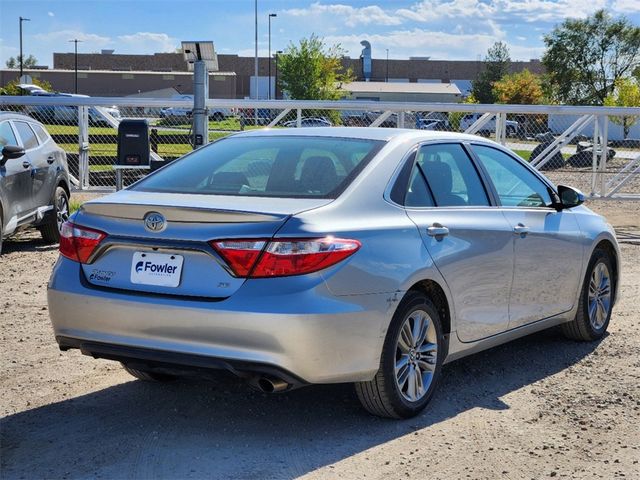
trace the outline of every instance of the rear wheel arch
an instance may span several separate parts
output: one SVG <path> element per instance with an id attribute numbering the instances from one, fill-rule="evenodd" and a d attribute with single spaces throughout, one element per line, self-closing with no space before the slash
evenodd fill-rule
<path id="1" fill-rule="evenodd" d="M 66 181 L 67 180 L 61 179 L 58 180 L 56 187 L 62 187 L 65 191 L 68 197 L 72 196 L 71 195 L 70 189 Z"/>
<path id="2" fill-rule="evenodd" d="M 442 325 L 443 334 L 447 335 L 451 333 L 451 310 L 448 298 L 443 288 L 434 280 L 425 279 L 417 282 L 409 288 L 407 293 L 414 291 L 422 292 L 428 296 L 434 304 L 439 314 Z"/>

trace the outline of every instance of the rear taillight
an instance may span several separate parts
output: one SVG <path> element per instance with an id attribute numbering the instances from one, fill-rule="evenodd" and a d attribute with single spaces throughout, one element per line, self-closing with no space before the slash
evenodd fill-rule
<path id="1" fill-rule="evenodd" d="M 352 240 L 329 237 L 309 239 L 276 239 L 271 241 L 259 240 L 230 240 L 214 241 L 210 243 L 225 260 L 236 276 L 240 277 L 257 278 L 276 277 L 307 274 L 321 270 L 340 262 L 357 251 L 361 245 L 357 240 Z"/>
<path id="2" fill-rule="evenodd" d="M 82 263 L 86 263 L 91 255 L 99 244 L 107 235 L 103 232 L 85 227 L 79 226 L 67 221 L 62 226 L 60 234 L 60 239 L 59 248 L 60 254 L 72 260 Z"/>

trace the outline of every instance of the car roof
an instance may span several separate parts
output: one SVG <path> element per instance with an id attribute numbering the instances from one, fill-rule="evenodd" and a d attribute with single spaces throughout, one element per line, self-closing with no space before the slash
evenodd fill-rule
<path id="1" fill-rule="evenodd" d="M 237 137 L 274 136 L 309 136 L 360 139 L 380 140 L 385 141 L 396 140 L 454 140 L 458 141 L 465 140 L 487 140 L 477 136 L 457 132 L 435 131 L 430 131 L 409 129 L 372 127 L 303 127 L 295 129 L 278 129 L 267 128 L 245 131 L 232 136 Z"/>
<path id="2" fill-rule="evenodd" d="M 18 120 L 29 121 L 33 123 L 41 123 L 36 120 L 30 116 L 14 112 L 8 111 L 4 111 L 0 110 L 0 120 L 7 120 L 11 119 Z"/>

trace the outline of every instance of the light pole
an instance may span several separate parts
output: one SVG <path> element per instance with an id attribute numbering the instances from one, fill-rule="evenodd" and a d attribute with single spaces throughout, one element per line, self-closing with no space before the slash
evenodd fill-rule
<path id="1" fill-rule="evenodd" d="M 278 56 L 284 52 L 281 50 L 277 50 L 275 53 L 275 87 L 274 91 L 276 101 L 278 98 L 277 92 L 278 90 Z"/>
<path id="2" fill-rule="evenodd" d="M 22 27 L 22 23 L 25 21 L 30 21 L 30 19 L 19 16 L 19 45 L 20 53 L 19 51 L 20 59 L 20 79 L 22 78 L 23 72 L 23 44 Z"/>
<path id="3" fill-rule="evenodd" d="M 75 92 L 73 93 L 77 94 L 78 92 L 78 42 L 82 43 L 82 41 L 77 39 L 69 40 L 69 42 L 71 42 L 75 44 L 75 53 L 74 57 L 75 61 Z"/>
<path id="4" fill-rule="evenodd" d="M 268 77 L 269 75 L 268 84 L 268 99 L 271 99 L 271 17 L 277 17 L 277 14 L 271 12 L 268 16 Z"/>
<path id="5" fill-rule="evenodd" d="M 385 81 L 388 82 L 389 78 L 389 63 L 388 65 L 389 59 L 389 50 L 387 47 L 386 52 L 386 77 Z"/>
<path id="6" fill-rule="evenodd" d="M 254 35 L 255 45 L 254 68 L 254 75 L 255 79 L 254 83 L 255 87 L 255 91 L 254 94 L 257 101 L 258 97 L 258 13 L 257 0 L 254 0 Z M 259 124 L 258 123 L 258 109 L 254 107 L 254 117 L 255 125 Z"/>

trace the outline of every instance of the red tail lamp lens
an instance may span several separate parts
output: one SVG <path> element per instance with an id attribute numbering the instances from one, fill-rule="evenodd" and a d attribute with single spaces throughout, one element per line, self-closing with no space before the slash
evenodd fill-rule
<path id="1" fill-rule="evenodd" d="M 62 255 L 74 261 L 82 263 L 86 263 L 91 255 L 99 244 L 106 236 L 104 232 L 76 225 L 70 222 L 65 222 L 62 226 L 60 234 L 59 250 Z"/>
<path id="2" fill-rule="evenodd" d="M 345 259 L 357 251 L 361 245 L 359 241 L 329 237 L 317 239 L 278 239 L 268 242 L 261 240 L 245 240 L 217 241 L 212 244 L 229 265 L 236 275 L 241 277 L 260 278 L 300 275 L 315 272 L 336 264 Z"/>

